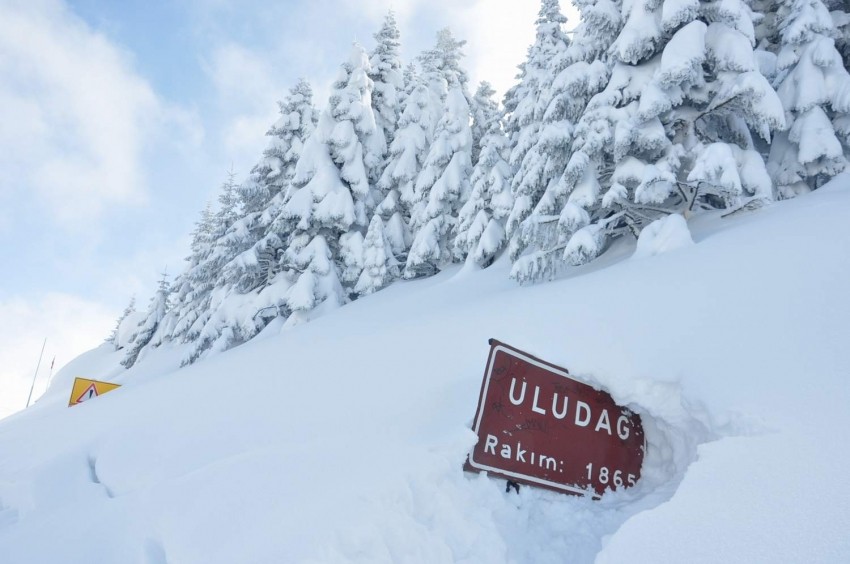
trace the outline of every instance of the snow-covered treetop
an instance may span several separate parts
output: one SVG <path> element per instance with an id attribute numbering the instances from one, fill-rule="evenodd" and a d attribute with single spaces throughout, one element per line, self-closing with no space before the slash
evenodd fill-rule
<path id="1" fill-rule="evenodd" d="M 313 105 L 312 88 L 306 80 L 300 79 L 298 83 L 291 89 L 283 102 L 278 102 L 280 116 L 267 132 L 269 142 L 259 162 L 253 167 L 249 176 L 238 188 L 243 213 L 247 214 L 260 213 L 266 210 L 271 200 L 284 189 L 293 174 L 294 166 L 302 151 L 304 141 L 313 132 L 318 115 Z"/>
<path id="2" fill-rule="evenodd" d="M 541 119 L 545 108 L 538 103 L 544 85 L 553 80 L 552 69 L 553 61 L 562 59 L 570 43 L 561 26 L 568 20 L 561 14 L 558 0 L 543 0 L 538 18 L 535 42 L 529 48 L 526 60 L 520 67 L 519 83 L 506 94 L 505 106 L 509 114 L 507 124 L 508 133 L 514 134 L 521 128 Z M 526 152 L 521 148 L 518 154 L 511 158 L 516 165 Z"/>
<path id="3" fill-rule="evenodd" d="M 538 29 L 538 33 L 551 29 L 556 32 L 560 31 L 560 26 L 567 22 L 567 18 L 562 14 L 559 0 L 542 0 L 536 23 Z"/>
<path id="4" fill-rule="evenodd" d="M 380 30 L 373 35 L 376 45 L 371 54 L 370 60 L 372 67 L 372 72 L 376 75 L 382 75 L 386 76 L 390 73 L 397 74 L 401 79 L 400 42 L 400 34 L 395 17 L 394 11 L 390 10 L 385 18 L 384 22 Z"/>
<path id="5" fill-rule="evenodd" d="M 121 324 L 131 315 L 136 312 L 135 305 L 135 296 L 133 295 L 123 312 L 116 322 L 116 324 L 111 334 L 106 340 L 114 345 L 115 350 L 119 350 L 123 345 L 120 341 Z"/>
<path id="6" fill-rule="evenodd" d="M 377 43 L 370 57 L 371 71 L 369 75 L 374 84 L 372 102 L 378 127 L 384 136 L 384 142 L 388 145 L 392 142 L 400 110 L 400 96 L 404 88 L 404 80 L 401 68 L 399 32 L 393 12 L 391 10 L 387 15 L 380 31 L 373 36 Z"/>
<path id="7" fill-rule="evenodd" d="M 464 40 L 456 39 L 449 28 L 444 28 L 437 33 L 437 42 L 434 48 L 424 52 L 418 57 L 425 73 L 434 70 L 438 71 L 446 81 L 450 83 L 455 80 L 465 86 L 468 81 L 467 73 L 459 64 L 464 55 L 462 48 L 468 43 Z"/>
<path id="8" fill-rule="evenodd" d="M 214 225 L 213 238 L 216 239 L 222 236 L 230 227 L 234 223 L 239 219 L 239 202 L 238 187 L 235 181 L 235 171 L 229 170 L 227 179 L 223 184 L 218 198 L 219 208 L 214 216 Z"/>
<path id="9" fill-rule="evenodd" d="M 266 135 L 289 139 L 297 133 L 302 141 L 312 133 L 319 115 L 314 107 L 312 86 L 302 77 L 290 90 L 284 102 L 278 102 L 281 117 L 272 126 Z"/>
<path id="10" fill-rule="evenodd" d="M 201 217 L 196 223 L 191 235 L 191 239 L 190 248 L 191 252 L 190 256 L 186 259 L 190 266 L 195 266 L 208 255 L 212 244 L 212 235 L 214 227 L 214 216 L 211 204 L 207 203 L 201 213 Z"/>
<path id="11" fill-rule="evenodd" d="M 332 86 L 333 90 L 330 96 L 328 112 L 337 121 L 347 120 L 353 123 L 357 132 L 363 134 L 370 134 L 375 131 L 374 115 L 368 109 L 371 104 L 372 88 L 373 84 L 368 75 L 371 70 L 369 58 L 361 45 L 354 43 L 347 61 L 342 64 L 335 81 Z"/>
<path id="12" fill-rule="evenodd" d="M 299 160 L 293 182 L 299 188 L 310 182 L 313 195 L 304 202 L 308 205 L 321 200 L 325 200 L 315 210 L 323 216 L 336 221 L 342 221 L 341 226 L 346 230 L 356 216 L 356 222 L 365 226 L 369 223 L 362 208 L 353 216 L 354 210 L 345 209 L 349 205 L 338 198 L 351 199 L 343 196 L 336 184 L 343 180 L 345 187 L 365 206 L 370 196 L 372 180 L 382 162 L 386 147 L 381 144 L 382 138 L 375 134 L 377 126 L 371 102 L 372 82 L 368 75 L 370 64 L 364 49 L 355 42 L 348 60 L 342 64 L 329 99 L 328 106 L 320 118 L 316 133 L 310 140 L 313 151 L 306 147 L 304 156 Z M 332 171 L 327 165 L 326 158 L 320 156 L 321 151 L 328 155 L 338 170 Z M 334 193 L 334 201 L 326 200 Z M 337 178 L 333 183 L 329 178 Z"/>
<path id="13" fill-rule="evenodd" d="M 500 121 L 501 115 L 498 104 L 493 100 L 493 96 L 496 92 L 488 81 L 482 81 L 477 90 L 472 101 L 472 116 L 473 120 L 472 127 L 473 144 L 472 153 L 472 161 L 473 165 L 478 162 L 480 152 L 483 138 L 491 129 L 494 123 Z"/>

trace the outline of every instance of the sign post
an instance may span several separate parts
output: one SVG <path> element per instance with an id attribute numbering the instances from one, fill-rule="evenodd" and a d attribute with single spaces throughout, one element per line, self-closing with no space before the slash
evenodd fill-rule
<path id="1" fill-rule="evenodd" d="M 120 385 L 100 381 L 81 378 L 77 377 L 74 381 L 71 394 L 69 401 L 69 406 L 73 406 L 84 402 L 120 387 Z"/>
<path id="2" fill-rule="evenodd" d="M 565 369 L 539 359 L 508 345 L 491 339 L 491 347 L 473 426 L 479 438 L 465 465 L 465 470 L 486 472 L 513 482 L 536 486 L 571 494 L 601 496 L 606 490 L 632 487 L 639 478 L 645 449 L 643 429 L 639 415 L 617 405 L 609 394 L 573 379 Z"/>

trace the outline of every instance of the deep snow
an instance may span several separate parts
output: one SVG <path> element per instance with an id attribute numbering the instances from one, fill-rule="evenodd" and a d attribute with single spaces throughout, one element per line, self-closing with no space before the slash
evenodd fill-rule
<path id="1" fill-rule="evenodd" d="M 57 375 L 48 393 L 31 408 L 0 422 L 0 557 L 3 563 L 425 562 L 845 562 L 850 560 L 850 498 L 847 430 L 850 425 L 850 349 L 848 341 L 850 252 L 850 175 L 816 192 L 751 213 L 700 216 L 689 223 L 695 245 L 675 245 L 630 261 L 635 244 L 619 243 L 602 258 L 554 282 L 520 288 L 508 279 L 509 264 L 503 260 L 485 271 L 461 266 L 426 280 L 400 283 L 309 323 L 279 332 L 270 330 L 248 344 L 179 370 L 180 348 L 159 349 L 126 372 L 107 345 L 82 355 Z M 504 482 L 460 470 L 474 437 L 469 430 L 491 336 L 566 368 L 642 414 L 649 445 L 639 486 L 595 501 L 524 488 L 519 495 L 504 493 Z M 82 405 L 66 408 L 73 376 L 112 380 L 124 387 Z"/>

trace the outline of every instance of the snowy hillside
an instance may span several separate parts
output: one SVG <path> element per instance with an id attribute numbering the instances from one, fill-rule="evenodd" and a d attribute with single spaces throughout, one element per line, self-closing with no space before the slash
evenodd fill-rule
<path id="1" fill-rule="evenodd" d="M 850 560 L 850 459 L 845 432 L 850 425 L 850 352 L 848 341 L 850 251 L 850 177 L 842 176 L 818 191 L 755 212 L 720 218 L 720 211 L 699 216 L 689 224 L 695 243 L 657 254 L 621 242 L 600 259 L 553 282 L 521 288 L 509 280 L 507 259 L 484 271 L 457 267 L 430 278 L 398 284 L 306 324 L 285 330 L 272 326 L 252 342 L 178 370 L 185 345 L 165 344 L 128 371 L 118 365 L 123 355 L 106 345 L 81 356 L 58 375 L 50 391 L 35 406 L 0 423 L 0 560 L 9 564 L 44 562 L 80 563 L 441 562 L 845 562 Z M 505 494 L 504 482 L 461 471 L 474 437 L 469 430 L 491 336 L 566 367 L 642 415 L 649 443 L 639 486 L 595 501 L 526 488 Z M 65 407 L 74 376 L 113 380 L 124 387 L 75 408 Z M 661 229 L 655 251 L 672 242 Z"/>

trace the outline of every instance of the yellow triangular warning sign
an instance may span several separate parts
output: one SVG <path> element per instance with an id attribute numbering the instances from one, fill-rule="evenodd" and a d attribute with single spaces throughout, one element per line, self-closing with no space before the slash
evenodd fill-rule
<path id="1" fill-rule="evenodd" d="M 69 402 L 69 406 L 80 404 L 93 398 L 120 387 L 120 385 L 99 381 L 80 378 L 75 378 Z"/>

